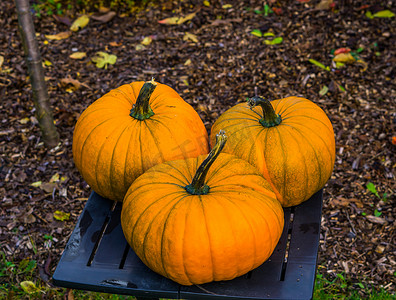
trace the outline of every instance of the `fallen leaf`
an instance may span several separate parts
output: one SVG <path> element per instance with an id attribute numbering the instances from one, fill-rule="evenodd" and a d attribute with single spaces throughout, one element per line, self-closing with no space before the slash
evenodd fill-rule
<path id="1" fill-rule="evenodd" d="M 251 34 L 258 37 L 262 37 L 263 36 L 263 32 L 262 34 L 261 30 L 257 29 L 255 29 L 251 31 Z"/>
<path id="2" fill-rule="evenodd" d="M 113 47 L 118 47 L 122 45 L 122 43 L 120 42 L 110 42 L 109 45 Z"/>
<path id="3" fill-rule="evenodd" d="M 117 56 L 103 52 L 98 52 L 97 51 L 96 56 L 92 57 L 92 61 L 95 63 L 98 68 L 103 68 L 107 69 L 107 65 L 110 64 L 115 64 L 116 60 L 117 60 Z"/>
<path id="4" fill-rule="evenodd" d="M 43 65 L 46 66 L 52 66 L 52 63 L 50 61 L 46 60 L 44 60 Z"/>
<path id="5" fill-rule="evenodd" d="M 333 59 L 334 62 L 349 63 L 355 63 L 356 61 L 356 60 L 352 55 L 351 53 L 339 53 L 341 54 L 337 54 Z"/>
<path id="6" fill-rule="evenodd" d="M 196 14 L 195 12 L 190 14 L 189 14 L 183 17 L 175 17 L 167 18 L 159 21 L 157 22 L 161 24 L 174 25 L 178 25 L 190 20 L 194 18 Z"/>
<path id="7" fill-rule="evenodd" d="M 46 38 L 50 40 L 61 40 L 66 39 L 70 37 L 72 33 L 71 31 L 64 31 L 66 32 L 61 32 L 57 34 L 53 35 L 45 35 Z"/>
<path id="8" fill-rule="evenodd" d="M 22 124 L 27 124 L 30 120 L 30 118 L 26 117 L 27 118 L 23 118 L 18 121 Z"/>
<path id="9" fill-rule="evenodd" d="M 72 21 L 69 17 L 61 16 L 54 14 L 53 16 L 55 20 L 66 25 L 70 27 L 72 23 Z"/>
<path id="10" fill-rule="evenodd" d="M 355 205 L 359 208 L 363 208 L 363 204 L 360 199 L 354 198 L 345 198 L 340 196 L 340 197 L 332 199 L 329 203 L 333 206 L 341 206 L 345 207 L 349 206 L 350 203 L 355 203 Z"/>
<path id="11" fill-rule="evenodd" d="M 184 42 L 185 41 L 189 41 L 189 40 L 195 43 L 199 43 L 198 42 L 197 36 L 188 32 L 187 31 L 183 37 Z"/>
<path id="12" fill-rule="evenodd" d="M 206 0 L 204 1 L 203 2 L 204 6 L 209 7 L 210 6 L 210 2 Z"/>
<path id="13" fill-rule="evenodd" d="M 70 28 L 71 31 L 77 31 L 85 27 L 89 22 L 89 17 L 86 15 L 82 15 L 73 22 Z"/>
<path id="14" fill-rule="evenodd" d="M 60 179 L 59 173 L 55 173 L 51 178 L 49 182 L 55 182 L 59 181 L 59 177 Z"/>
<path id="15" fill-rule="evenodd" d="M 74 89 L 73 91 L 77 90 L 78 89 L 82 86 L 87 87 L 85 88 L 91 89 L 91 87 L 84 83 L 82 83 L 76 79 L 73 79 L 69 74 L 69 76 L 60 80 L 61 85 L 62 87 L 66 87 L 70 85 L 72 85 Z"/>
<path id="16" fill-rule="evenodd" d="M 234 7 L 230 4 L 225 4 L 223 5 L 222 6 L 223 9 L 228 9 Z"/>
<path id="17" fill-rule="evenodd" d="M 321 2 L 316 5 L 315 9 L 320 10 L 327 10 L 331 8 L 333 3 L 333 0 L 322 0 Z"/>
<path id="18" fill-rule="evenodd" d="M 135 50 L 138 51 L 144 50 L 145 48 L 145 46 L 141 44 L 139 44 L 135 46 Z"/>
<path id="19" fill-rule="evenodd" d="M 40 188 L 46 192 L 47 193 L 52 193 L 57 186 L 57 184 L 53 182 L 45 182 L 40 185 Z"/>
<path id="20" fill-rule="evenodd" d="M 351 49 L 347 48 L 339 48 L 334 51 L 334 55 L 337 55 L 343 53 L 347 53 L 351 52 Z"/>
<path id="21" fill-rule="evenodd" d="M 35 283 L 31 281 L 24 281 L 20 283 L 21 288 L 27 293 L 29 294 L 34 293 L 40 291 L 40 289 L 36 287 Z"/>
<path id="22" fill-rule="evenodd" d="M 384 219 L 380 217 L 378 217 L 371 215 L 367 215 L 366 217 L 370 222 L 383 225 L 387 224 L 387 221 Z"/>
<path id="23" fill-rule="evenodd" d="M 4 56 L 0 55 L 0 69 L 3 64 L 4 62 Z"/>
<path id="24" fill-rule="evenodd" d="M 145 37 L 142 41 L 141 44 L 145 46 L 149 45 L 152 41 L 152 37 L 148 36 L 149 37 Z"/>
<path id="25" fill-rule="evenodd" d="M 87 56 L 85 52 L 74 52 L 76 53 L 71 53 L 73 54 L 69 55 L 70 58 L 75 59 L 81 59 Z"/>
<path id="26" fill-rule="evenodd" d="M 277 37 L 271 40 L 264 40 L 264 43 L 267 45 L 274 45 L 279 44 L 283 42 L 283 38 L 281 37 Z"/>
<path id="27" fill-rule="evenodd" d="M 320 95 L 323 96 L 329 91 L 328 87 L 327 86 L 323 86 L 321 90 L 319 92 Z"/>
<path id="28" fill-rule="evenodd" d="M 186 66 L 190 65 L 192 63 L 191 59 L 187 59 L 184 64 Z M 396 137 L 395 138 L 396 140 Z"/>
<path id="29" fill-rule="evenodd" d="M 391 18 L 395 16 L 395 15 L 392 11 L 388 10 L 381 10 L 383 11 L 379 11 L 371 16 L 374 16 L 372 17 L 385 18 Z"/>
<path id="30" fill-rule="evenodd" d="M 41 186 L 42 182 L 43 181 L 39 181 L 29 184 L 34 187 L 38 187 Z"/>
<path id="31" fill-rule="evenodd" d="M 70 213 L 66 213 L 62 211 L 56 210 L 58 211 L 55 211 L 53 215 L 54 219 L 61 221 L 66 221 L 70 219 Z"/>
<path id="32" fill-rule="evenodd" d="M 112 11 L 109 11 L 103 14 L 94 14 L 90 17 L 93 19 L 100 22 L 105 23 L 110 21 L 116 16 L 116 12 Z"/>
<path id="33" fill-rule="evenodd" d="M 327 70 L 325 71 L 330 71 L 330 67 L 324 65 L 316 60 L 313 59 L 309 59 L 309 62 L 317 66 L 322 69 Z"/>

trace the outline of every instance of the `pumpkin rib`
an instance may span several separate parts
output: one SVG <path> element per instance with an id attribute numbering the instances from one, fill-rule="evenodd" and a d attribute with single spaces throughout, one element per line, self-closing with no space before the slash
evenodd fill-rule
<path id="1" fill-rule="evenodd" d="M 298 129 L 298 126 L 300 126 L 301 126 L 307 129 L 312 133 L 318 137 L 322 142 L 326 149 L 329 153 L 329 154 L 332 159 L 336 159 L 335 158 L 332 151 L 329 149 L 329 145 L 324 141 L 322 135 L 319 135 L 317 131 L 312 130 L 308 127 L 303 124 L 298 124 L 297 122 L 297 126 L 289 125 L 292 123 L 287 123 L 289 124 L 284 124 L 285 126 L 289 126 L 293 128 L 295 130 L 299 130 L 299 132 L 302 136 L 301 130 Z M 326 128 L 328 129 L 327 125 Z"/>
<path id="2" fill-rule="evenodd" d="M 234 232 L 232 219 L 231 215 L 228 211 L 227 207 L 224 205 L 223 201 L 220 201 L 221 195 L 219 198 L 219 195 L 216 195 L 216 197 L 213 197 L 223 209 L 222 210 L 223 214 L 227 217 L 225 218 L 228 222 L 229 226 L 234 241 L 234 245 L 238 244 L 236 243 L 237 239 Z M 236 264 L 236 273 L 239 274 L 241 273 L 240 270 L 239 266 L 240 265 Z M 232 198 L 225 198 L 226 202 L 228 203 L 232 203 Z M 237 205 L 235 205 L 237 209 L 235 210 L 240 212 L 241 215 L 241 208 Z M 230 236 L 226 237 L 229 238 L 230 238 Z M 249 223 L 248 223 L 249 225 L 251 224 Z M 212 200 L 207 200 L 210 201 Z M 254 240 L 256 243 L 255 239 Z"/>
<path id="3" fill-rule="evenodd" d="M 115 144 L 114 145 L 113 150 L 110 161 L 110 169 L 109 176 L 110 188 L 112 193 L 115 194 L 117 193 L 117 187 L 114 186 L 114 179 L 113 174 L 115 171 L 113 167 L 113 163 L 116 151 L 117 146 L 119 142 L 122 138 L 122 135 L 126 132 L 128 132 L 131 125 L 130 126 L 126 126 L 120 134 Z M 126 187 L 125 180 L 124 182 L 124 187 Z M 125 173 L 125 168 L 124 171 Z M 125 175 L 124 178 L 126 177 Z"/>
<path id="4" fill-rule="evenodd" d="M 318 175 L 319 178 L 318 178 L 316 186 L 317 188 L 314 190 L 318 190 L 321 188 L 322 184 L 322 176 L 323 170 L 322 170 L 320 161 L 318 157 L 317 152 L 315 148 L 308 139 L 301 131 L 294 127 L 294 131 L 295 129 L 312 149 L 314 154 L 313 157 L 315 157 L 315 161 L 317 162 L 318 169 L 317 167 L 318 172 L 319 170 Z M 327 144 L 325 143 L 324 143 L 325 145 Z M 326 148 L 327 150 L 327 147 Z"/>
<path id="5" fill-rule="evenodd" d="M 166 277 L 169 277 L 169 273 L 167 269 L 166 268 L 166 262 L 164 261 L 164 257 L 163 253 L 164 249 L 164 235 L 166 231 L 166 227 L 168 223 L 169 218 L 175 208 L 181 201 L 191 195 L 182 195 L 182 196 L 179 200 L 175 200 L 176 203 L 170 208 L 168 213 L 164 221 L 161 239 L 161 248 L 160 252 L 161 252 L 160 258 L 161 256 L 162 267 L 166 275 Z"/>
<path id="6" fill-rule="evenodd" d="M 253 134 L 246 134 L 248 128 L 252 128 L 256 127 L 257 128 L 261 127 L 260 123 L 257 122 L 257 124 L 255 124 L 243 127 L 233 132 L 228 137 L 229 139 L 238 133 L 242 133 L 243 135 L 243 137 L 238 139 L 238 142 L 234 144 L 233 145 L 233 152 L 231 153 L 235 153 L 237 157 L 245 157 L 242 155 L 240 156 L 238 152 L 243 151 L 243 146 L 241 150 L 239 147 L 239 145 L 245 143 L 245 139 L 244 141 L 245 136 L 250 136 Z M 228 128 L 232 126 L 236 126 L 233 124 L 230 126 L 227 126 L 227 129 Z M 229 144 L 225 146 L 229 146 Z"/>
<path id="7" fill-rule="evenodd" d="M 282 99 L 284 101 L 277 100 L 273 100 L 278 102 L 276 102 L 276 107 L 274 107 L 275 112 L 281 115 L 282 116 L 284 116 L 284 114 L 289 114 L 294 112 L 294 106 L 299 105 L 301 105 L 302 101 L 305 104 L 311 104 L 309 103 L 307 102 L 305 98 L 299 97 L 290 97 Z M 291 101 L 291 100 L 300 100 L 298 101 L 293 102 L 295 103 L 289 104 Z M 279 108 L 279 112 L 278 110 L 278 107 L 279 105 L 283 105 Z M 285 109 L 282 111 L 283 107 Z M 288 99 L 287 100 L 287 101 L 284 100 Z M 311 105 L 309 106 L 312 107 Z"/>
<path id="8" fill-rule="evenodd" d="M 262 114 L 261 116 L 260 113 L 254 109 L 249 109 L 251 108 L 247 107 L 245 103 L 241 103 L 236 105 L 238 106 L 236 107 L 246 108 L 246 111 L 243 111 L 231 109 L 228 113 L 233 114 L 241 114 L 246 115 L 251 117 L 255 117 L 255 116 L 249 113 L 250 111 L 257 115 L 257 117 L 262 118 Z M 227 120 L 229 120 L 228 118 Z M 254 120 L 256 120 L 255 118 Z"/>
<path id="9" fill-rule="evenodd" d="M 154 133 L 158 131 L 159 133 L 160 131 L 160 129 L 154 130 L 152 130 L 151 125 L 151 123 L 146 123 L 146 120 L 144 120 L 146 126 L 145 127 L 150 134 L 151 135 L 149 135 L 157 148 L 159 154 L 162 162 L 165 161 L 166 161 L 161 148 L 158 142 L 158 138 L 156 138 Z M 147 168 L 143 168 L 143 173 L 146 169 L 147 171 Z M 161 129 L 163 129 L 162 127 Z M 143 155 L 143 152 L 142 153 Z"/>
<path id="10" fill-rule="evenodd" d="M 138 224 L 145 213 L 151 206 L 155 204 L 159 201 L 161 201 L 165 198 L 171 195 L 178 194 L 180 193 L 180 191 L 176 191 L 168 194 L 166 194 L 152 202 L 151 204 L 144 209 L 136 220 L 134 225 L 131 231 L 131 236 L 134 236 L 135 234 L 135 230 Z M 133 201 L 129 202 L 132 203 L 132 202 Z"/>
<path id="11" fill-rule="evenodd" d="M 189 174 L 191 178 L 191 179 L 188 179 L 179 169 L 175 167 L 172 161 L 170 162 L 166 162 L 165 164 L 169 166 L 174 170 L 177 171 L 185 180 L 187 185 L 188 184 L 189 184 L 193 176 L 192 176 L 190 172 L 189 173 Z M 188 170 L 187 163 L 186 165 L 186 170 Z"/>
<path id="12" fill-rule="evenodd" d="M 209 175 L 208 173 L 206 177 L 206 182 L 211 184 L 212 186 L 213 182 L 211 182 L 213 177 L 216 177 L 217 174 L 222 171 L 222 170 L 229 162 L 226 161 L 222 164 L 216 165 L 216 168 L 212 168 L 211 167 Z"/>
<path id="13" fill-rule="evenodd" d="M 185 182 L 176 176 L 173 175 L 169 173 L 165 172 L 161 170 L 156 169 L 155 172 L 159 173 L 164 174 L 167 176 L 171 177 L 171 178 L 176 180 L 180 182 L 181 184 L 179 185 L 175 183 L 169 182 L 165 182 L 170 184 L 172 185 L 176 185 L 180 187 L 185 188 L 183 187 L 187 184 L 189 184 Z"/>
<path id="14" fill-rule="evenodd" d="M 137 122 L 133 122 L 133 129 L 131 126 L 131 133 L 129 136 L 127 149 L 126 154 L 127 154 L 124 160 L 124 174 L 127 174 L 127 169 L 128 165 L 127 160 L 128 162 L 128 154 L 133 151 L 130 150 L 133 144 L 133 141 L 137 139 L 136 138 L 139 129 L 140 123 L 136 121 Z M 123 179 L 124 183 L 124 186 L 127 186 L 131 184 L 128 184 L 129 176 L 127 176 L 125 175 Z"/>
<path id="15" fill-rule="evenodd" d="M 210 234 L 207 223 L 207 216 L 205 212 L 205 209 L 204 204 L 202 200 L 202 195 L 197 195 L 199 198 L 202 210 L 202 213 L 204 217 L 205 221 L 204 220 L 207 235 L 208 239 L 209 249 L 210 256 L 212 264 L 212 275 L 211 280 L 213 281 L 215 277 L 215 271 L 216 273 L 213 257 L 213 248 L 211 239 Z"/>
<path id="16" fill-rule="evenodd" d="M 144 238 L 141 242 L 142 252 L 142 257 L 138 256 L 143 260 L 144 260 L 147 265 L 148 261 L 146 254 L 147 253 L 146 248 L 146 244 L 148 236 L 152 228 L 153 224 L 157 224 L 157 219 L 162 214 L 158 213 L 146 224 L 144 235 L 142 231 L 140 234 L 143 234 Z M 170 205 L 171 206 L 173 202 L 178 202 L 177 197 L 173 198 L 168 196 L 171 194 L 169 194 L 162 197 L 161 196 L 161 200 L 156 200 L 155 203 L 157 203 L 159 201 L 166 201 L 166 203 L 162 203 L 162 206 L 161 211 L 166 211 Z M 138 220 L 141 220 L 140 216 L 141 216 L 146 212 L 149 210 L 145 209 L 143 213 L 139 216 Z M 134 231 L 135 231 L 136 226 L 137 228 L 138 221 L 135 222 Z M 132 233 L 132 238 L 136 234 Z M 153 203 L 148 207 L 151 207 L 154 203 Z M 167 274 L 165 270 L 162 271 Z M 170 198 L 167 201 L 166 198 Z M 182 197 L 185 195 L 181 195 Z M 161 259 L 162 261 L 162 256 Z"/>
<path id="17" fill-rule="evenodd" d="M 280 161 L 280 162 L 282 165 L 281 170 L 282 168 L 283 174 L 283 182 L 286 183 L 287 163 L 286 164 L 287 159 L 285 151 L 284 146 L 282 139 L 282 136 L 278 127 L 276 125 L 275 128 L 277 135 L 278 133 L 279 149 L 280 154 L 281 152 L 282 158 Z M 282 189 L 282 193 L 279 194 L 284 195 L 285 195 L 285 186 L 283 185 L 281 189 Z M 269 148 L 267 147 L 269 146 L 265 146 L 265 149 Z M 271 176 L 270 176 L 271 178 L 273 177 Z M 270 150 L 272 150 L 271 148 Z"/>
<path id="18" fill-rule="evenodd" d="M 106 145 L 106 141 L 104 141 L 100 147 L 100 148 L 97 154 L 96 161 L 95 165 L 93 166 L 93 170 L 95 170 L 95 178 L 96 184 L 98 191 L 97 191 L 100 195 L 103 190 L 103 186 L 100 186 L 100 180 L 98 180 L 98 176 L 100 173 L 97 169 L 100 164 L 99 163 L 100 157 L 101 159 L 101 154 L 103 150 Z M 120 128 L 117 126 L 115 126 L 114 130 L 109 133 L 109 136 L 111 136 Z M 120 137 L 118 136 L 116 140 L 117 142 Z M 116 147 L 112 147 L 113 149 L 113 154 L 114 152 L 114 148 Z M 105 194 L 104 192 L 103 194 Z M 111 168 L 110 169 L 111 171 Z"/>
<path id="19" fill-rule="evenodd" d="M 190 212 L 191 204 L 193 203 L 194 199 L 194 197 L 189 197 L 188 199 L 190 200 L 187 208 L 186 211 L 184 223 L 183 237 L 182 250 L 182 255 L 181 255 L 184 262 L 186 259 L 186 254 L 185 256 L 187 242 L 186 244 L 187 239 L 186 238 L 185 239 L 187 226 L 186 227 L 188 217 Z M 187 267 L 186 269 L 186 264 L 183 264 L 184 273 L 188 280 L 188 281 L 192 282 L 191 277 L 188 272 Z"/>
<path id="20" fill-rule="evenodd" d="M 330 127 L 328 125 L 330 124 L 327 124 L 318 119 L 307 116 L 294 116 L 293 119 L 297 118 L 298 117 L 305 117 L 310 119 L 310 121 L 315 121 L 322 125 L 329 131 L 330 135 L 334 135 L 334 134 Z M 300 126 L 303 126 L 316 134 L 317 134 L 317 131 L 313 130 L 309 127 L 308 127 L 303 124 L 296 122 L 292 122 L 288 121 L 287 124 L 283 124 L 285 125 L 289 125 L 296 124 Z"/>
<path id="21" fill-rule="evenodd" d="M 303 186 L 307 187 L 309 186 L 310 178 L 308 171 L 307 159 L 306 158 L 301 150 L 301 146 L 299 142 L 295 136 L 289 132 L 286 130 L 291 128 L 287 128 L 290 127 L 293 129 L 295 128 L 286 124 L 285 125 L 283 128 L 283 131 L 289 133 L 289 138 L 293 138 L 296 143 L 299 150 L 298 152 L 302 158 L 301 160 L 302 160 L 304 167 L 304 171 L 305 185 Z M 303 189 L 304 191 L 304 195 L 303 199 L 308 199 L 308 191 L 307 189 Z"/>

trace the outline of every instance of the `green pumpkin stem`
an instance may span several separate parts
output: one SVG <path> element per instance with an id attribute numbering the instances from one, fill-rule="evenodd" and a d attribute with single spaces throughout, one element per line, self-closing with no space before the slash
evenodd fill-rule
<path id="1" fill-rule="evenodd" d="M 282 121 L 282 119 L 280 115 L 275 113 L 275 111 L 269 100 L 265 99 L 261 97 L 255 97 L 247 99 L 248 105 L 252 108 L 258 105 L 261 106 L 263 112 L 263 116 L 259 121 L 261 125 L 267 128 L 272 127 L 279 125 Z"/>
<path id="2" fill-rule="evenodd" d="M 188 193 L 195 195 L 201 195 L 208 194 L 209 190 L 209 186 L 205 184 L 205 179 L 209 169 L 218 156 L 222 150 L 225 144 L 227 137 L 224 132 L 225 131 L 221 130 L 216 136 L 216 143 L 208 155 L 198 168 L 192 180 L 191 184 L 187 185 L 185 188 Z"/>
<path id="3" fill-rule="evenodd" d="M 157 85 L 153 77 L 152 80 L 144 83 L 140 91 L 137 99 L 136 102 L 130 112 L 130 116 L 136 119 L 140 120 L 144 120 L 149 118 L 154 115 L 154 113 L 151 108 L 149 102 L 151 96 L 153 92 Z"/>

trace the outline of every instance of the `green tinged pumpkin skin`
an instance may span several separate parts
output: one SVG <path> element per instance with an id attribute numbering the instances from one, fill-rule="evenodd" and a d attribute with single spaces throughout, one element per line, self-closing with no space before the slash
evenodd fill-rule
<path id="1" fill-rule="evenodd" d="M 301 97 L 289 97 L 271 102 L 276 114 L 280 115 L 281 120 L 280 124 L 266 128 L 259 122 L 263 117 L 263 111 L 261 107 L 257 106 L 251 109 L 247 103 L 238 104 L 221 115 L 212 126 L 211 132 L 216 132 L 220 129 L 224 129 L 228 136 L 228 141 L 222 152 L 233 154 L 249 162 L 257 168 L 270 183 L 278 199 L 284 207 L 297 205 L 308 199 L 316 192 L 322 188 L 330 177 L 334 166 L 335 158 L 335 142 L 332 124 L 322 109 L 311 101 Z M 210 140 L 213 145 L 215 138 L 211 136 Z"/>
<path id="2" fill-rule="evenodd" d="M 209 193 L 193 195 L 185 187 L 190 185 L 197 169 L 204 160 L 205 156 L 169 162 L 154 166 L 134 181 L 125 197 L 121 214 L 121 223 L 126 239 L 140 259 L 152 270 L 183 285 L 201 284 L 213 281 L 230 280 L 246 273 L 262 264 L 272 253 L 281 235 L 284 223 L 283 210 L 269 184 L 256 169 L 247 162 L 225 153 L 220 153 L 208 171 L 205 182 L 209 189 Z"/>
<path id="3" fill-rule="evenodd" d="M 81 115 L 76 124 L 73 136 L 73 158 L 76 166 L 82 176 L 92 189 L 102 196 L 113 200 L 122 201 L 131 183 L 146 170 L 154 165 L 165 161 L 193 157 L 208 153 L 209 149 L 207 132 L 200 117 L 191 106 L 187 103 L 171 88 L 163 84 L 158 83 L 150 98 L 150 106 L 154 114 L 141 120 L 132 117 L 131 112 L 144 82 L 135 82 L 122 86 L 109 92 L 89 106 Z"/>

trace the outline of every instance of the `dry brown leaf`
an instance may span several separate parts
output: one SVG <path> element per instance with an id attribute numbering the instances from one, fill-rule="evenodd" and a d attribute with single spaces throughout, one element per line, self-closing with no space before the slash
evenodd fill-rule
<path id="1" fill-rule="evenodd" d="M 100 22 L 105 23 L 110 21 L 116 16 L 116 12 L 112 11 L 109 11 L 103 14 L 95 14 L 91 16 L 91 19 L 93 19 Z"/>
<path id="2" fill-rule="evenodd" d="M 161 24 L 174 25 L 178 25 L 190 20 L 194 18 L 196 14 L 196 12 L 192 13 L 191 13 L 183 17 L 173 17 L 167 18 L 159 21 L 157 22 Z"/>
<path id="3" fill-rule="evenodd" d="M 67 87 L 68 85 L 72 85 L 75 89 L 76 90 L 83 86 L 87 88 L 92 89 L 87 84 L 83 83 L 82 83 L 76 79 L 74 79 L 70 76 L 67 77 L 62 79 L 61 79 L 60 83 L 62 87 Z"/>
<path id="4" fill-rule="evenodd" d="M 387 224 L 387 221 L 384 219 L 380 217 L 378 217 L 371 215 L 367 215 L 366 217 L 370 222 L 379 224 L 383 225 Z"/>
<path id="5" fill-rule="evenodd" d="M 53 35 L 45 35 L 46 38 L 50 40 L 62 40 L 70 37 L 72 33 L 71 31 L 64 31 L 66 32 L 61 32 L 57 34 Z"/>
<path id="6" fill-rule="evenodd" d="M 363 208 L 363 204 L 359 199 L 355 198 L 351 198 L 337 197 L 339 198 L 335 198 L 330 201 L 330 204 L 334 206 L 341 206 L 345 207 L 349 206 L 350 203 L 355 203 L 355 205 L 359 208 Z"/>

